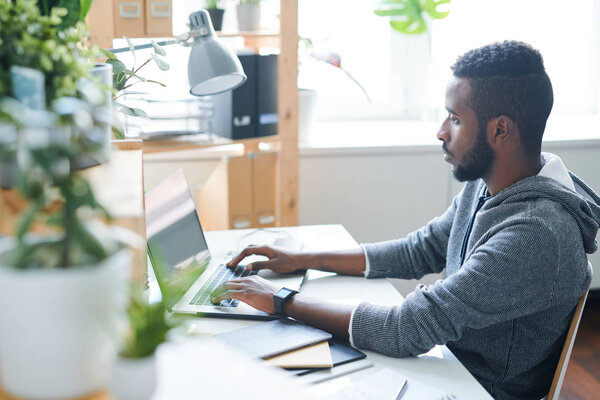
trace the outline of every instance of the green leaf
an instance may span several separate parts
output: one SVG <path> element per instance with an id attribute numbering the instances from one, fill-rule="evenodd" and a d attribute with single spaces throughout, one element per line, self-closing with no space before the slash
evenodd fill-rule
<path id="1" fill-rule="evenodd" d="M 126 68 L 124 64 L 124 63 L 117 59 L 110 59 L 106 60 L 107 63 L 112 65 L 113 70 L 113 74 L 120 74 L 124 72 Z"/>
<path id="2" fill-rule="evenodd" d="M 105 49 L 101 48 L 99 50 L 106 56 L 108 60 L 117 60 L 117 56 L 111 52 Z M 114 73 L 114 70 L 113 71 Z"/>
<path id="3" fill-rule="evenodd" d="M 452 0 L 422 0 L 421 5 L 422 9 L 428 13 L 433 19 L 441 19 L 446 18 L 449 14 L 450 10 L 443 11 L 445 5 L 449 5 Z M 442 10 L 437 9 L 441 8 Z"/>
<path id="4" fill-rule="evenodd" d="M 16 228 L 16 235 L 20 241 L 23 237 L 29 230 L 35 219 L 38 212 L 44 207 L 45 203 L 45 197 L 43 196 L 39 198 L 38 197 L 37 201 L 29 205 L 25 213 L 20 216 L 19 221 Z"/>
<path id="5" fill-rule="evenodd" d="M 163 56 L 166 56 L 166 51 L 159 45 L 153 40 L 151 42 L 154 50 L 156 54 Z"/>
<path id="6" fill-rule="evenodd" d="M 83 22 L 86 18 L 91 8 L 93 1 L 94 0 L 80 0 L 80 13 L 79 20 Z"/>
<path id="7" fill-rule="evenodd" d="M 128 37 L 124 36 L 123 37 L 126 41 L 129 47 L 129 48 L 133 55 L 135 55 L 135 48 L 134 46 Z"/>
<path id="8" fill-rule="evenodd" d="M 427 30 L 427 26 L 425 21 L 421 15 L 417 20 L 397 21 L 390 21 L 390 25 L 391 25 L 393 29 L 401 33 L 410 34 L 419 34 L 423 33 Z"/>
<path id="9" fill-rule="evenodd" d="M 138 108 L 132 108 L 132 109 L 136 116 L 143 117 L 148 117 L 147 113 L 145 111 Z"/>
<path id="10" fill-rule="evenodd" d="M 169 70 L 169 64 L 163 60 L 159 58 L 156 54 L 152 54 L 151 56 L 157 65 L 160 70 L 164 71 Z"/>
<path id="11" fill-rule="evenodd" d="M 125 137 L 124 132 L 115 126 L 112 126 L 111 128 L 112 132 L 114 135 L 115 139 L 125 139 Z"/>
<path id="12" fill-rule="evenodd" d="M 126 76 L 125 72 L 122 72 L 118 74 L 113 74 L 113 85 L 114 89 L 118 91 L 122 90 L 125 86 L 126 82 Z"/>

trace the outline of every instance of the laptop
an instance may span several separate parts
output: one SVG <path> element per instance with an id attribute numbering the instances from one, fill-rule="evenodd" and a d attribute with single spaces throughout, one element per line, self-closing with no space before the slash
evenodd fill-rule
<path id="1" fill-rule="evenodd" d="M 212 316 L 257 319 L 274 319 L 279 317 L 256 309 L 241 301 L 229 299 L 216 304 L 210 302 L 210 293 L 226 280 L 253 275 L 256 271 L 248 271 L 241 265 L 234 269 L 225 266 L 229 259 L 213 258 L 210 253 L 186 179 L 182 171 L 179 170 L 145 194 L 146 224 L 146 233 L 149 258 L 158 282 L 162 294 L 168 308 L 174 312 L 188 314 L 199 314 Z M 260 270 L 258 275 L 270 280 L 279 286 L 284 286 L 299 291 L 306 275 L 305 271 L 292 274 L 278 274 L 268 270 Z"/>

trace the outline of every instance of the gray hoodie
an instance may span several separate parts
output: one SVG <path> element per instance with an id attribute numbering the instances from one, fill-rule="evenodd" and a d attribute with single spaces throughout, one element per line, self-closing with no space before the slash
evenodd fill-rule
<path id="1" fill-rule="evenodd" d="M 389 277 L 411 279 L 446 269 L 446 278 L 430 286 L 419 285 L 400 306 L 386 307 L 363 303 L 354 310 L 351 323 L 351 339 L 356 347 L 373 350 L 395 357 L 403 357 L 421 354 L 440 344 L 446 345 L 495 399 L 540 399 L 547 394 L 576 304 L 591 282 L 591 271 L 585 253 L 592 253 L 597 250 L 596 236 L 600 222 L 600 198 L 576 176 L 570 175 L 572 182 L 568 182 L 575 191 L 548 177 L 536 176 L 525 178 L 487 199 L 485 184 L 480 180 L 468 182 L 445 213 L 424 227 L 403 239 L 364 245 L 369 265 L 368 278 Z"/>

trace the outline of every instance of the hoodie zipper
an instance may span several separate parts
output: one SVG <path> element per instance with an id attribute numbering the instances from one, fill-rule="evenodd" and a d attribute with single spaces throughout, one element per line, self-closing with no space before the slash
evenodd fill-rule
<path id="1" fill-rule="evenodd" d="M 472 229 L 477 212 L 481 209 L 485 202 L 493 196 L 485 196 L 486 191 L 487 193 L 487 188 L 484 186 L 482 193 L 478 200 L 478 203 L 473 213 L 470 221 L 467 227 L 463 241 L 461 249 L 460 257 L 459 268 L 463 265 L 466 254 L 469 239 Z"/>

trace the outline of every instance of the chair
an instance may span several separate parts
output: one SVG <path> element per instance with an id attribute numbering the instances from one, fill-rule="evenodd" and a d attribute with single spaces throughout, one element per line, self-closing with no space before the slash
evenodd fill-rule
<path id="1" fill-rule="evenodd" d="M 580 299 L 575 310 L 568 332 L 555 374 L 548 394 L 545 399 L 550 400 L 558 400 L 561 389 L 573 346 L 585 304 L 589 291 L 588 289 Z"/>

